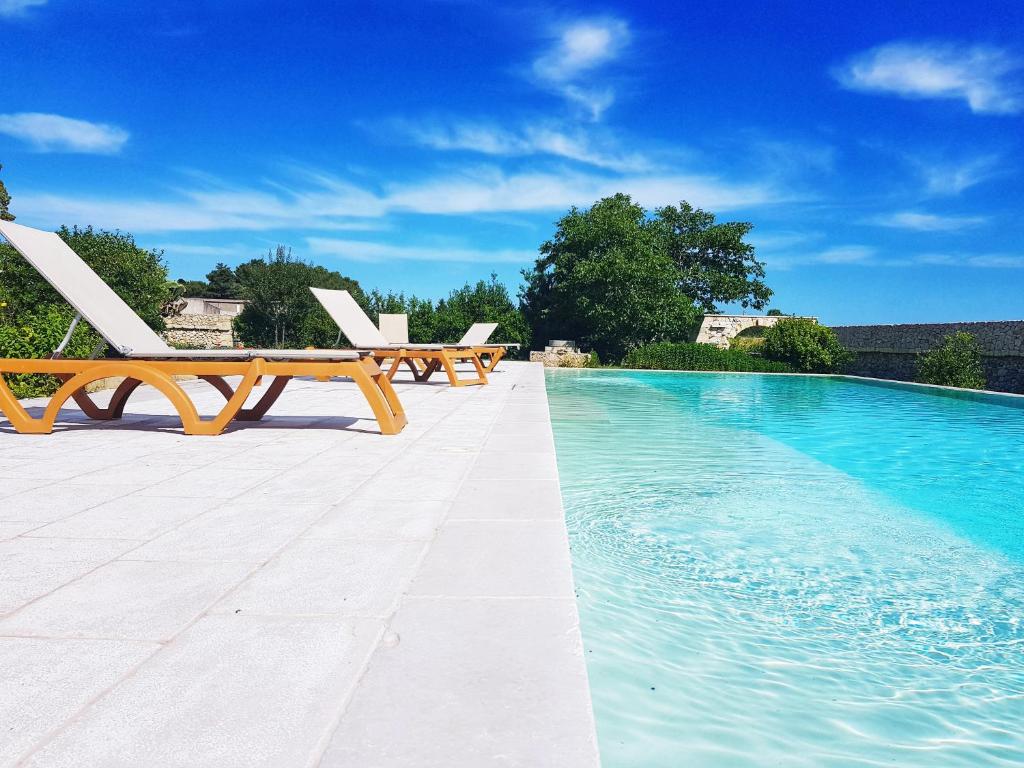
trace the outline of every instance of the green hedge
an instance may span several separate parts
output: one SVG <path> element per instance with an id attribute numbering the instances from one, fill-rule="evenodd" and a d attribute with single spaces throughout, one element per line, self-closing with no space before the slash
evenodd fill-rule
<path id="1" fill-rule="evenodd" d="M 721 349 L 709 344 L 660 342 L 639 347 L 629 352 L 623 360 L 623 366 L 628 368 L 674 370 L 754 372 L 788 373 L 793 371 L 788 364 L 767 360 L 735 349 Z"/>
<path id="2" fill-rule="evenodd" d="M 917 366 L 917 381 L 932 384 L 973 389 L 984 389 L 987 385 L 982 358 L 982 351 L 974 336 L 966 332 L 958 332 L 945 337 L 941 346 L 925 354 L 919 358 Z"/>
<path id="3" fill-rule="evenodd" d="M 26 312 L 15 318 L 6 318 L 0 312 L 0 358 L 31 359 L 50 357 L 62 340 L 71 324 L 74 314 L 69 308 L 52 305 L 43 305 L 33 312 Z M 59 387 L 60 381 L 53 376 L 29 374 L 10 375 L 5 377 L 16 398 L 36 397 L 51 394 Z M 82 321 L 76 329 L 63 356 L 72 358 L 87 358 L 100 340 L 86 323 Z"/>

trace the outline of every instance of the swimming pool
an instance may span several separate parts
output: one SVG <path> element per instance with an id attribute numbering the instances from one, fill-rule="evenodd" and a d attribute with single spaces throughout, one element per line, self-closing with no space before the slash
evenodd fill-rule
<path id="1" fill-rule="evenodd" d="M 548 373 L 547 384 L 578 592 L 582 629 L 604 766 L 975 766 L 1024 764 L 1024 409 L 822 377 L 555 370 Z"/>

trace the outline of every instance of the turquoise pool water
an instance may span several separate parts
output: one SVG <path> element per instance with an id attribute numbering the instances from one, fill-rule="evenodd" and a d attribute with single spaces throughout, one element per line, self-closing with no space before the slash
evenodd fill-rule
<path id="1" fill-rule="evenodd" d="M 1024 410 L 828 378 L 552 370 L 547 381 L 599 738 L 604 768 L 710 766 L 1024 766 Z"/>

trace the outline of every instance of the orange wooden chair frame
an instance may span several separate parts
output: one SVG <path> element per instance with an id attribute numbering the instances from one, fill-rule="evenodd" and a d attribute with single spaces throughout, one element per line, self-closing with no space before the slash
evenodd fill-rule
<path id="1" fill-rule="evenodd" d="M 109 420 L 121 418 L 128 399 L 140 384 L 149 384 L 158 390 L 171 402 L 179 416 L 185 433 L 192 435 L 218 435 L 233 421 L 256 421 L 262 418 L 294 376 L 345 377 L 353 379 L 367 400 L 384 435 L 398 434 L 407 423 L 405 413 L 389 379 L 371 357 L 364 357 L 357 361 L 272 361 L 261 358 L 241 361 L 122 359 L 80 360 L 68 359 L 0 359 L 0 409 L 17 432 L 27 434 L 50 434 L 59 412 L 68 399 L 73 399 L 90 419 Z M 4 374 L 51 374 L 63 380 L 63 384 L 51 398 L 41 417 L 33 418 L 16 399 L 4 379 Z M 210 383 L 226 398 L 226 404 L 215 417 L 202 418 L 186 392 L 175 379 L 174 375 L 193 375 Z M 87 384 L 110 377 L 124 377 L 105 408 L 99 407 L 84 390 Z M 263 376 L 274 376 L 273 380 L 255 406 L 244 408 L 247 398 Z M 241 380 L 233 390 L 225 376 L 242 376 Z"/>
<path id="2" fill-rule="evenodd" d="M 379 366 L 390 360 L 385 374 L 390 382 L 403 363 L 412 371 L 415 381 L 426 382 L 436 372 L 443 369 L 451 386 L 456 387 L 487 384 L 487 372 L 475 350 L 471 348 L 448 348 L 433 350 L 394 348 L 381 348 L 372 350 L 370 354 Z M 468 361 L 472 363 L 476 372 L 476 377 L 460 378 L 457 373 L 455 365 L 461 361 Z"/>

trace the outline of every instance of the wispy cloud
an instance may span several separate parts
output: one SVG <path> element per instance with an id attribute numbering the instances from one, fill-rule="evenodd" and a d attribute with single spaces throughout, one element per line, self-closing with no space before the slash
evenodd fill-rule
<path id="1" fill-rule="evenodd" d="M 323 172 L 304 171 L 286 183 L 268 183 L 258 188 L 229 186 L 200 174 L 192 174 L 189 185 L 176 190 L 174 196 L 129 198 L 36 194 L 26 191 L 18 194 L 18 217 L 44 225 L 84 223 L 139 232 L 262 230 L 297 228 L 309 230 L 354 230 L 379 229 L 383 217 L 398 213 L 449 215 L 470 215 L 524 212 L 562 211 L 573 205 L 586 206 L 598 199 L 621 191 L 629 194 L 649 208 L 685 200 L 710 210 L 723 211 L 774 204 L 792 199 L 788 192 L 767 182 L 734 182 L 709 175 L 687 174 L 610 174 L 567 170 L 508 173 L 491 166 L 479 166 L 410 181 L 393 182 L 378 190 L 366 189 Z"/>
<path id="2" fill-rule="evenodd" d="M 930 266 L 970 267 L 985 269 L 1019 269 L 1024 268 L 1024 255 L 1007 253 L 965 254 L 949 253 L 927 253 L 913 257 L 913 263 Z"/>
<path id="3" fill-rule="evenodd" d="M 931 195 L 949 196 L 958 195 L 968 189 L 998 176 L 1006 172 L 1006 166 L 1001 156 L 991 154 L 955 161 L 912 158 L 911 162 L 918 170 L 925 184 L 925 191 Z"/>
<path id="4" fill-rule="evenodd" d="M 58 152 L 92 154 L 117 154 L 129 139 L 128 132 L 116 126 L 65 117 L 60 115 L 40 113 L 15 113 L 11 114 L 0 114 L 0 134 L 5 134 L 28 143 L 36 150 L 42 152 Z"/>
<path id="5" fill-rule="evenodd" d="M 554 91 L 585 110 L 592 120 L 598 120 L 615 99 L 614 88 L 608 85 L 596 85 L 593 76 L 595 72 L 620 56 L 630 42 L 631 34 L 628 23 L 618 18 L 607 17 L 573 21 L 556 29 L 550 47 L 534 60 L 531 68 L 534 79 L 543 86 Z"/>
<path id="6" fill-rule="evenodd" d="M 514 129 L 504 128 L 488 122 L 456 121 L 396 121 L 392 123 L 400 132 L 422 146 L 445 151 L 458 150 L 494 156 L 523 156 L 544 155 L 568 159 L 601 168 L 619 171 L 642 171 L 652 168 L 652 162 L 640 153 L 623 151 L 615 140 L 605 137 L 595 139 L 593 134 L 577 128 L 552 122 L 529 123 Z"/>
<path id="7" fill-rule="evenodd" d="M 46 4 L 49 0 L 0 0 L 0 18 L 5 17 L 11 17 L 23 15 L 29 8 L 41 6 Z"/>
<path id="8" fill-rule="evenodd" d="M 461 247 L 400 245 L 352 240 L 315 237 L 309 237 L 306 241 L 310 251 L 315 254 L 339 257 L 354 261 L 377 262 L 399 260 L 450 262 L 498 263 L 525 263 L 537 257 L 536 251 L 511 249 L 493 250 L 484 250 Z"/>
<path id="9" fill-rule="evenodd" d="M 947 232 L 976 227 L 987 223 L 988 218 L 983 216 L 964 216 L 940 215 L 914 211 L 902 211 L 873 217 L 867 220 L 868 223 L 886 227 L 926 232 Z"/>
<path id="10" fill-rule="evenodd" d="M 1024 94 L 1018 74 L 1024 65 L 1020 59 L 1006 50 L 992 46 L 926 42 L 894 42 L 859 53 L 834 70 L 833 75 L 845 88 L 865 92 L 886 93 L 914 99 L 949 99 L 965 101 L 972 112 L 980 114 L 1014 114 L 1024 110 Z"/>

